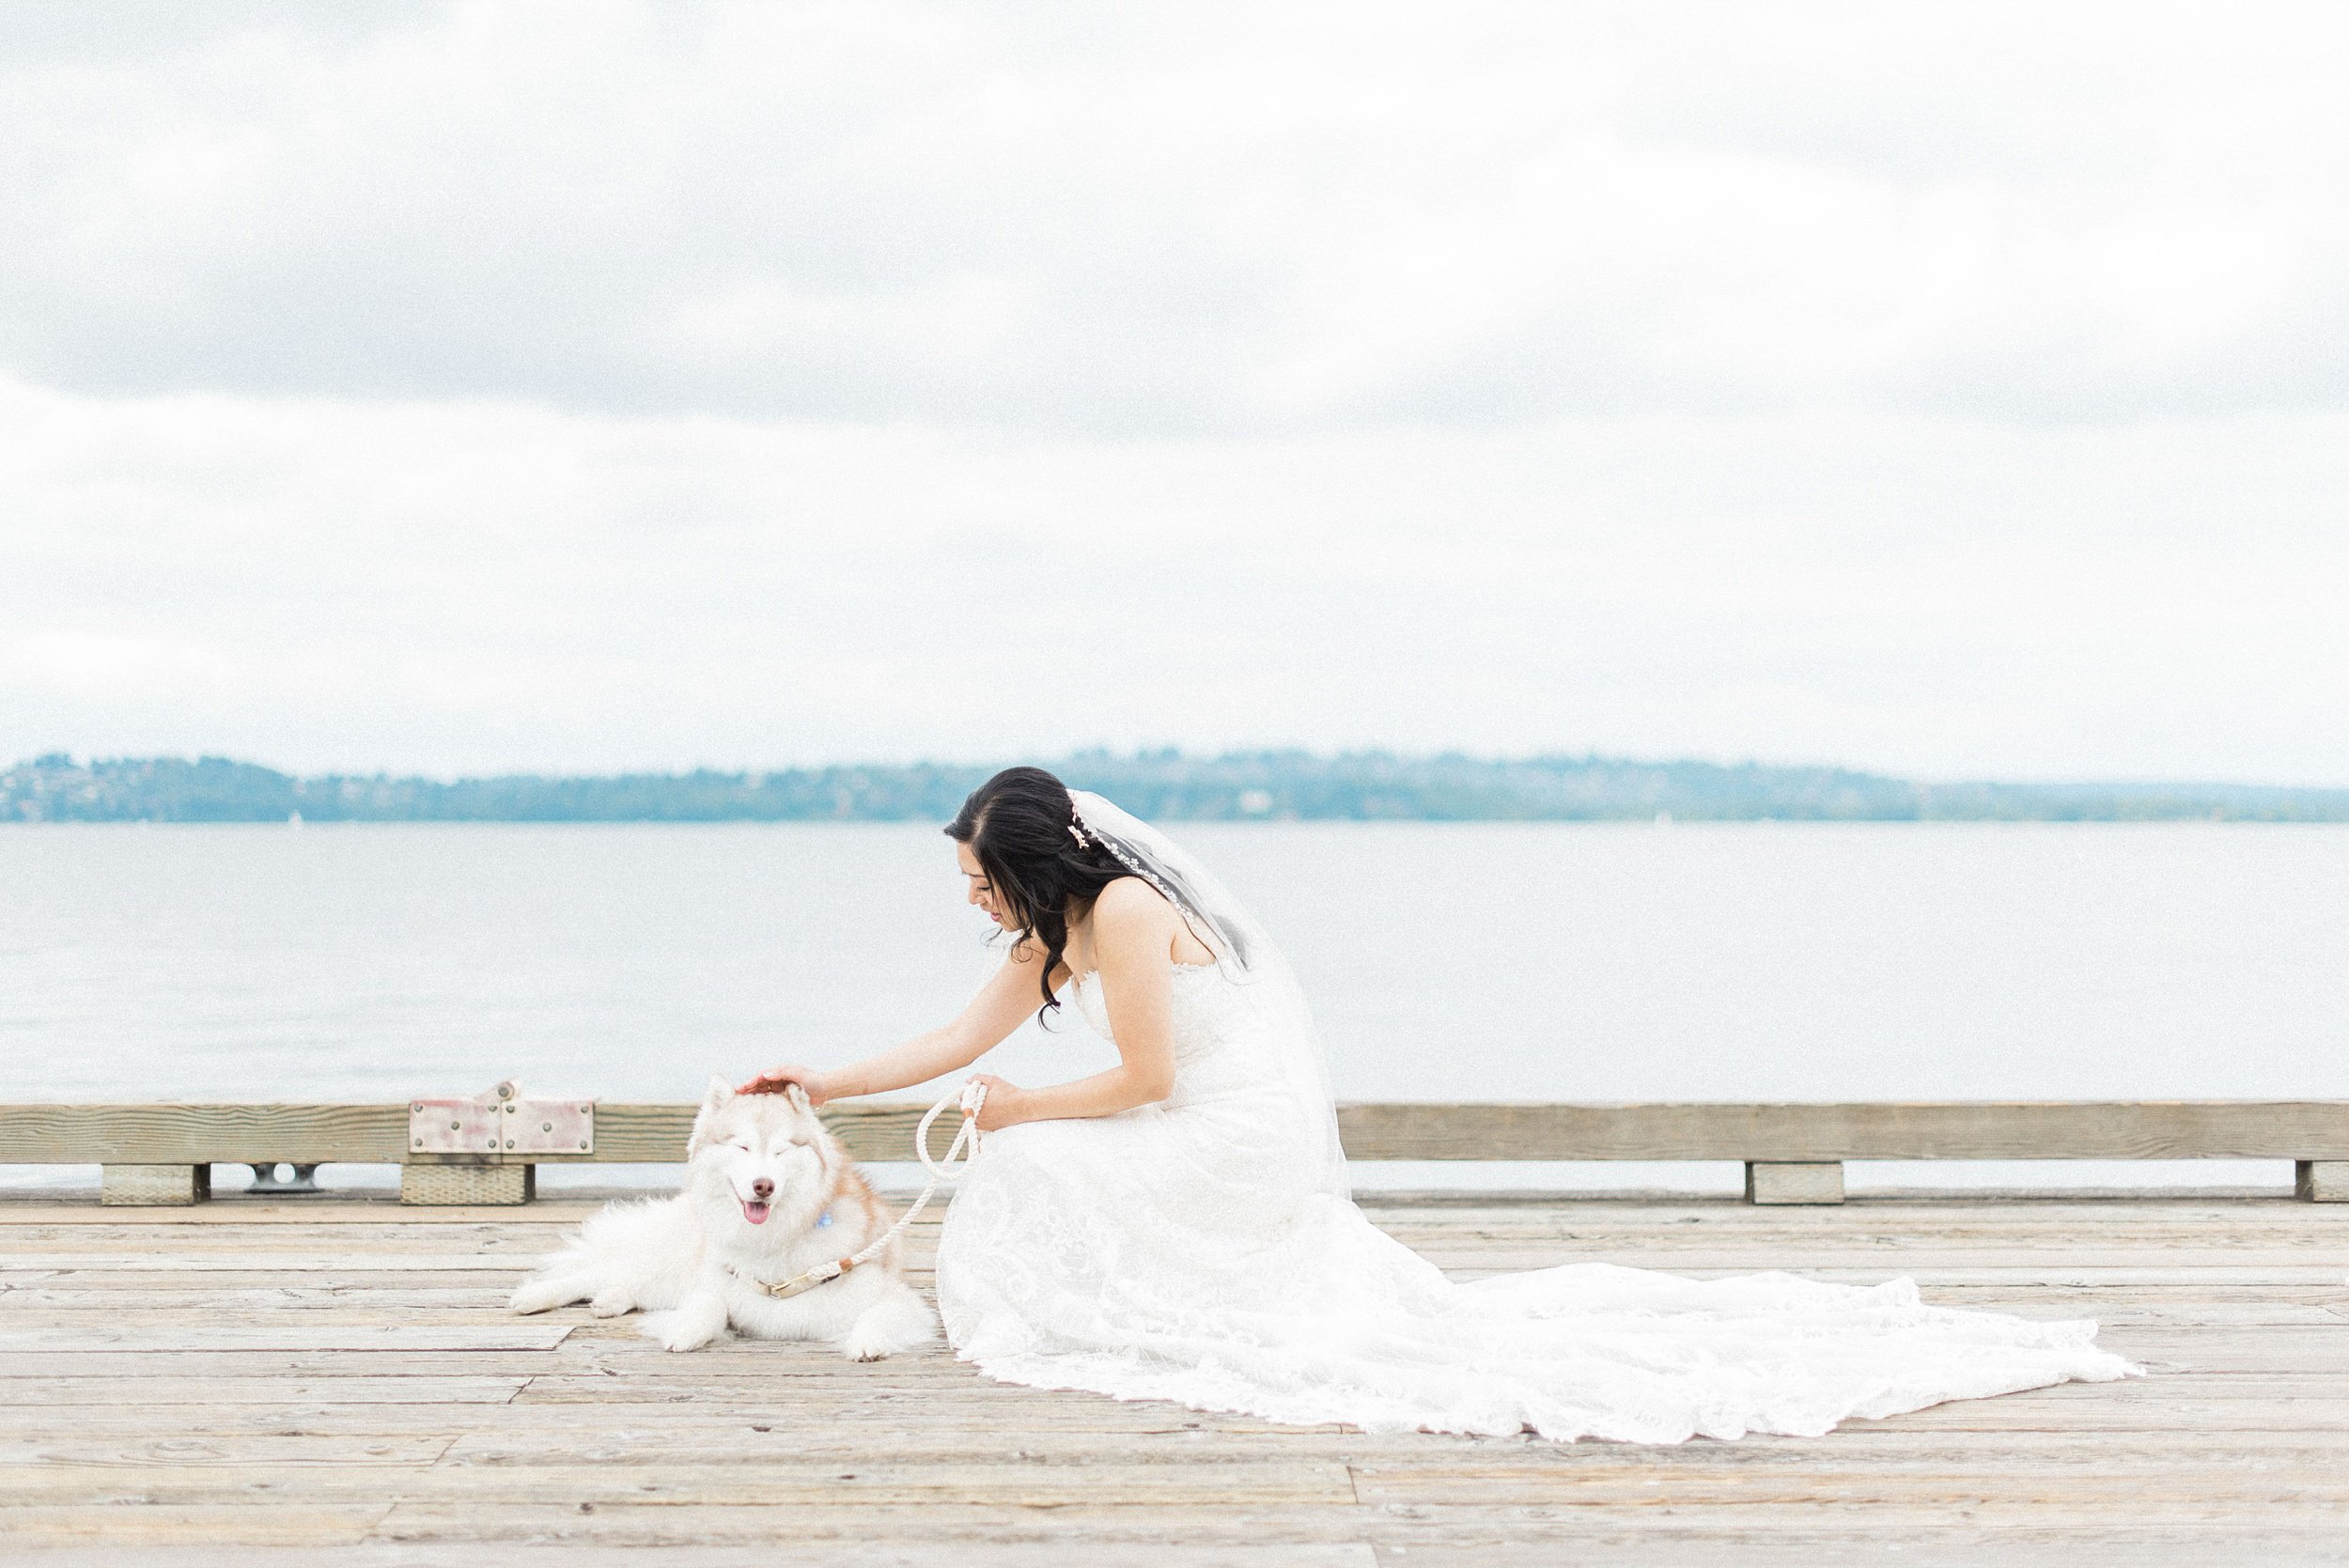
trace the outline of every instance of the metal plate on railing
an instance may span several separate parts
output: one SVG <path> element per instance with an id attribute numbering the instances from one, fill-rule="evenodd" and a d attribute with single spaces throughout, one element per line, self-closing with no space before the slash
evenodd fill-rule
<path id="1" fill-rule="evenodd" d="M 591 1154 L 594 1141 L 594 1102 L 582 1100 L 536 1100 L 524 1098 L 518 1084 L 510 1080 L 481 1095 L 467 1099 L 420 1098 L 410 1101 L 409 1152 L 477 1155 Z"/>

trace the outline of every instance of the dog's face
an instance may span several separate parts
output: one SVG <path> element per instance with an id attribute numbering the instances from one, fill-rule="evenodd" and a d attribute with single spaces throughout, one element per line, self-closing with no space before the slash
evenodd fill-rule
<path id="1" fill-rule="evenodd" d="M 819 1203 L 830 1189 L 833 1174 L 830 1138 L 802 1093 L 794 1085 L 783 1094 L 739 1094 L 723 1079 L 713 1079 L 694 1125 L 688 1149 L 693 1185 L 708 1195 L 730 1192 L 746 1223 L 763 1226 L 778 1207 L 789 1210 Z"/>

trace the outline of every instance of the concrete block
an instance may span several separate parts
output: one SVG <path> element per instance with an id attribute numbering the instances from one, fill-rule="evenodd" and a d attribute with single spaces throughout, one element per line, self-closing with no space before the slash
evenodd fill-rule
<path id="1" fill-rule="evenodd" d="M 1747 1162 L 1745 1198 L 1753 1204 L 1839 1204 L 1844 1202 L 1843 1168 L 1841 1162 Z"/>
<path id="2" fill-rule="evenodd" d="M 108 1163 L 101 1166 L 101 1203 L 107 1205 L 134 1206 L 162 1206 L 189 1205 L 208 1199 L 210 1194 L 210 1165 Z"/>
<path id="3" fill-rule="evenodd" d="M 2296 1162 L 2295 1193 L 2303 1201 L 2349 1203 L 2349 1161 L 2303 1161 Z"/>
<path id="4" fill-rule="evenodd" d="M 407 1163 L 401 1167 L 401 1203 L 425 1205 L 523 1204 L 535 1199 L 535 1163 L 476 1164 Z"/>

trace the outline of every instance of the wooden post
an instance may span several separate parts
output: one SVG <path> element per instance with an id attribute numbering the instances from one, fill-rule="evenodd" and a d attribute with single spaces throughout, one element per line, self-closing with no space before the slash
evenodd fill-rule
<path id="1" fill-rule="evenodd" d="M 2349 1203 L 2349 1161 L 2300 1160 L 2295 1164 L 2295 1192 L 2297 1197 L 2306 1201 Z"/>
<path id="2" fill-rule="evenodd" d="M 535 1199 L 535 1163 L 496 1164 L 485 1162 L 461 1163 L 404 1163 L 401 1168 L 400 1203 L 414 1205 L 519 1205 Z"/>
<path id="3" fill-rule="evenodd" d="M 1843 1167 L 1840 1161 L 1771 1162 L 1749 1161 L 1746 1165 L 1745 1200 L 1760 1205 L 1839 1204 L 1844 1202 Z"/>
<path id="4" fill-rule="evenodd" d="M 140 1164 L 108 1163 L 101 1166 L 101 1204 L 127 1206 L 191 1205 L 210 1197 L 210 1164 Z"/>

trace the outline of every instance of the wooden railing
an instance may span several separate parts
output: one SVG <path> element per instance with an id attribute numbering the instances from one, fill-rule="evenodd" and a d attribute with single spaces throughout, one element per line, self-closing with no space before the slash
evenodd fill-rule
<path id="1" fill-rule="evenodd" d="M 2349 1203 L 2349 1101 L 1510 1104 L 1361 1103 L 1339 1106 L 1340 1131 L 1350 1158 L 1375 1160 L 1560 1160 L 1737 1161 L 1746 1166 L 1746 1197 L 1761 1204 L 1841 1203 L 1844 1160 L 2270 1158 L 2295 1161 L 2300 1197 Z M 101 1164 L 106 1203 L 185 1204 L 208 1195 L 210 1164 L 399 1164 L 404 1202 L 521 1203 L 534 1195 L 537 1164 L 678 1162 L 696 1108 L 686 1104 L 597 1103 L 590 1153 L 440 1156 L 411 1151 L 409 1104 L 0 1104 L 0 1163 Z M 823 1116 L 856 1158 L 907 1160 L 922 1104 L 857 1102 L 824 1108 Z"/>

